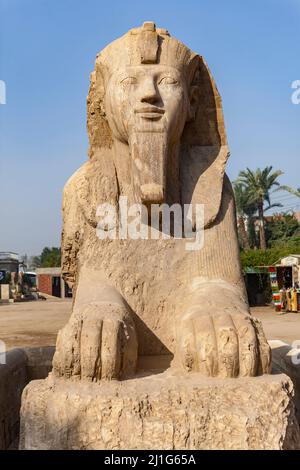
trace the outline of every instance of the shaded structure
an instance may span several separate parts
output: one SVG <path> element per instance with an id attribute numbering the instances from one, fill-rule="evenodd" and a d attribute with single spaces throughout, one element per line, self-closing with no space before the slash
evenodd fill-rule
<path id="1" fill-rule="evenodd" d="M 61 268 L 52 267 L 52 268 L 36 268 L 37 282 L 37 287 L 40 293 L 42 293 L 61 298 L 68 298 L 72 297 L 72 290 L 67 284 L 64 280 L 61 273 Z"/>

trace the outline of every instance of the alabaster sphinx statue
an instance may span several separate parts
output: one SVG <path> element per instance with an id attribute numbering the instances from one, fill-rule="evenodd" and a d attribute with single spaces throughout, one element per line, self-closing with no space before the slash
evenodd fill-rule
<path id="1" fill-rule="evenodd" d="M 176 374 L 197 373 L 201 376 L 220 377 L 255 376 L 270 372 L 270 350 L 260 323 L 250 315 L 241 268 L 236 227 L 235 203 L 231 185 L 225 171 L 228 152 L 221 101 L 216 85 L 203 58 L 151 22 L 147 22 L 141 27 L 133 29 L 109 45 L 97 56 L 95 70 L 92 74 L 88 102 L 89 159 L 65 185 L 63 201 L 62 267 L 65 280 L 73 287 L 74 299 L 71 316 L 67 324 L 59 333 L 53 365 L 53 377 L 95 382 L 105 379 L 124 379 L 135 376 L 139 357 L 147 356 L 154 361 L 159 357 L 169 358 L 169 366 Z M 129 204 L 141 204 L 148 209 L 154 205 L 204 205 L 204 243 L 200 250 L 186 250 L 186 237 L 161 237 L 142 239 L 101 237 L 97 236 L 97 207 L 108 203 L 118 211 L 118 200 L 126 195 Z M 149 211 L 146 223 L 151 226 L 151 216 Z"/>

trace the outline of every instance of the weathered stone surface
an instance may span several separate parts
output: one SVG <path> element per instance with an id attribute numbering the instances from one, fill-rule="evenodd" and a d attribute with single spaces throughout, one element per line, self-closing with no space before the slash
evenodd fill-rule
<path id="1" fill-rule="evenodd" d="M 6 303 L 4 302 L 9 302 L 10 296 L 9 288 L 9 284 L 0 284 L 0 298 L 1 302 Z"/>
<path id="2" fill-rule="evenodd" d="M 44 381 L 33 381 L 26 388 L 23 395 L 21 419 L 21 449 L 227 449 L 300 449 L 300 436 L 298 424 L 296 420 L 292 398 L 293 388 L 290 380 L 286 375 L 264 376 L 253 378 L 231 379 L 204 379 L 197 374 L 189 374 L 183 378 L 166 373 L 119 382 L 115 381 L 102 381 L 98 384 L 89 384 L 85 382 L 60 379 L 50 377 Z"/>
<path id="3" fill-rule="evenodd" d="M 21 401 L 21 397 L 23 390 L 30 380 L 37 379 L 43 379 L 47 377 L 51 369 L 51 364 L 54 351 L 54 347 L 42 347 L 38 348 L 14 349 L 0 355 L 0 450 L 5 450 L 18 441 L 19 435 L 19 428 Z M 3 363 L 5 357 L 7 363 Z"/>
<path id="4" fill-rule="evenodd" d="M 62 268 L 65 278 L 74 288 L 74 301 L 72 314 L 68 323 L 59 333 L 53 365 L 55 376 L 93 381 L 128 377 L 134 373 L 139 355 L 174 355 L 174 364 L 184 371 L 200 372 L 204 376 L 232 377 L 257 375 L 270 371 L 270 351 L 260 323 L 250 316 L 241 269 L 233 192 L 225 171 L 228 154 L 221 100 L 213 79 L 203 58 L 150 21 L 141 27 L 132 30 L 106 47 L 97 57 L 88 98 L 88 128 L 90 144 L 89 160 L 70 179 L 65 186 L 63 201 Z M 178 205 L 183 215 L 184 204 L 190 204 L 194 213 L 196 204 L 204 205 L 205 246 L 197 250 L 187 250 L 187 242 L 194 243 L 197 235 L 163 238 L 163 227 L 157 227 L 159 239 L 136 239 L 129 236 L 103 239 L 99 235 L 102 221 L 98 211 L 100 204 L 109 204 L 116 209 L 117 218 L 104 233 L 126 225 L 120 215 L 119 200 L 126 197 L 128 205 L 143 204 L 147 212 L 144 225 L 149 229 L 153 222 L 150 207 L 154 204 Z"/>
<path id="5" fill-rule="evenodd" d="M 294 401 L 296 409 L 296 416 L 300 426 L 300 352 L 299 348 L 294 347 L 294 348 L 290 345 L 278 340 L 270 340 L 269 343 L 272 350 L 272 367 L 274 371 L 279 371 L 289 376 L 292 381 L 294 386 L 294 390 L 295 394 Z"/>
<path id="6" fill-rule="evenodd" d="M 294 448 L 299 439 L 291 398 L 291 383 L 284 377 L 260 377 L 252 381 L 245 378 L 270 372 L 271 354 L 261 324 L 250 315 L 241 269 L 233 191 L 225 170 L 228 154 L 221 100 L 213 79 L 203 58 L 150 21 L 110 44 L 97 56 L 88 98 L 89 160 L 70 179 L 65 186 L 63 200 L 62 269 L 66 281 L 74 287 L 74 304 L 69 322 L 59 333 L 53 363 L 53 374 L 44 382 L 32 382 L 24 392 L 22 410 L 22 448 L 66 449 L 77 448 L 168 448 L 185 449 L 208 448 Z M 196 213 L 196 205 L 204 205 L 204 220 L 196 230 L 177 236 L 158 221 L 156 225 L 151 209 L 154 204 L 178 205 L 180 210 L 177 227 L 184 225 L 186 204 Z M 142 222 L 148 235 L 132 237 L 127 233 L 120 235 L 127 223 L 121 215 L 120 198 L 130 206 L 139 204 L 140 213 L 145 209 Z M 155 364 L 161 355 L 172 360 L 170 370 L 162 375 L 150 375 L 142 378 L 135 375 L 141 356 L 150 356 Z M 110 204 L 117 215 L 108 223 L 100 219 L 102 204 Z M 204 234 L 204 245 L 194 248 L 201 229 Z M 154 225 L 158 238 L 148 238 Z M 113 237 L 105 236 L 116 229 Z M 187 243 L 193 244 L 193 249 L 187 249 Z"/>
<path id="7" fill-rule="evenodd" d="M 46 378 L 52 369 L 52 362 L 55 349 L 53 346 L 43 346 L 45 347 L 24 348 L 23 350 L 27 357 L 27 363 L 26 368 L 28 377 L 28 381 Z"/>
<path id="8" fill-rule="evenodd" d="M 22 392 L 28 381 L 26 368 L 27 358 L 25 352 L 20 349 L 15 349 L 6 353 L 6 364 L 0 364 L 0 450 L 4 450 L 8 448 L 13 441 L 18 437 L 19 431 L 19 418 Z"/>

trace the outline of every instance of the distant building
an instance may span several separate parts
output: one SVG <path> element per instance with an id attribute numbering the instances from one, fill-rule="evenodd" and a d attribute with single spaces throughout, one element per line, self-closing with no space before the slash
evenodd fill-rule
<path id="1" fill-rule="evenodd" d="M 271 222 L 275 222 L 280 220 L 284 220 L 286 214 L 284 213 L 276 213 L 272 215 L 274 216 L 267 216 L 266 215 L 265 220 Z M 300 212 L 288 211 L 287 213 L 300 223 Z"/>
<path id="2" fill-rule="evenodd" d="M 9 272 L 10 274 L 11 272 L 18 273 L 19 271 L 19 266 L 20 264 L 18 254 L 13 252 L 0 252 L 0 272 L 3 273 Z"/>
<path id="3" fill-rule="evenodd" d="M 272 285 L 271 274 L 277 285 L 276 290 L 278 292 L 283 288 L 287 289 L 293 287 L 299 288 L 300 284 L 300 254 L 291 254 L 279 260 L 271 266 L 256 266 L 244 268 L 244 272 L 249 302 L 251 306 L 264 305 L 267 303 L 271 303 L 272 299 Z"/>
<path id="4" fill-rule="evenodd" d="M 264 218 L 265 222 L 269 223 L 279 221 L 284 220 L 285 216 L 285 214 L 283 213 L 276 213 L 272 215 L 264 216 Z M 300 223 L 300 212 L 290 212 L 289 214 L 296 220 Z M 257 218 L 254 222 L 254 226 L 258 228 L 259 228 L 260 224 L 260 220 L 258 219 Z"/>
<path id="5" fill-rule="evenodd" d="M 57 267 L 57 268 L 36 268 L 37 280 L 37 287 L 40 293 L 42 293 L 61 298 L 68 298 L 72 297 L 72 291 L 62 277 L 61 272 L 61 268 Z"/>

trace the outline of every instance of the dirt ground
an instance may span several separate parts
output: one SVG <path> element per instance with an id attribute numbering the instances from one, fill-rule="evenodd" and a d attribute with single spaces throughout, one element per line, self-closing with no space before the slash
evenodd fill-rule
<path id="1" fill-rule="evenodd" d="M 35 301 L 7 304 L 0 304 L 0 340 L 5 342 L 7 350 L 17 347 L 26 347 L 49 346 L 55 345 L 58 331 L 65 325 L 70 315 L 71 311 L 72 299 L 64 300 L 49 298 L 45 301 Z"/>
<path id="2" fill-rule="evenodd" d="M 63 300 L 52 298 L 45 301 L 41 301 L 7 304 L 8 305 L 0 304 L 0 340 L 4 341 L 7 349 L 18 347 L 25 347 L 48 346 L 55 345 L 58 330 L 64 326 L 68 319 L 71 312 L 71 300 Z M 295 340 L 300 339 L 300 313 L 291 313 L 279 315 L 271 307 L 257 307 L 252 309 L 252 314 L 262 321 L 266 335 L 268 339 L 279 339 L 290 344 Z"/>
<path id="3" fill-rule="evenodd" d="M 251 313 L 262 322 L 266 336 L 268 340 L 274 339 L 281 340 L 289 344 L 296 340 L 300 340 L 300 313 L 276 313 L 273 308 L 269 307 L 256 307 L 251 309 Z"/>

